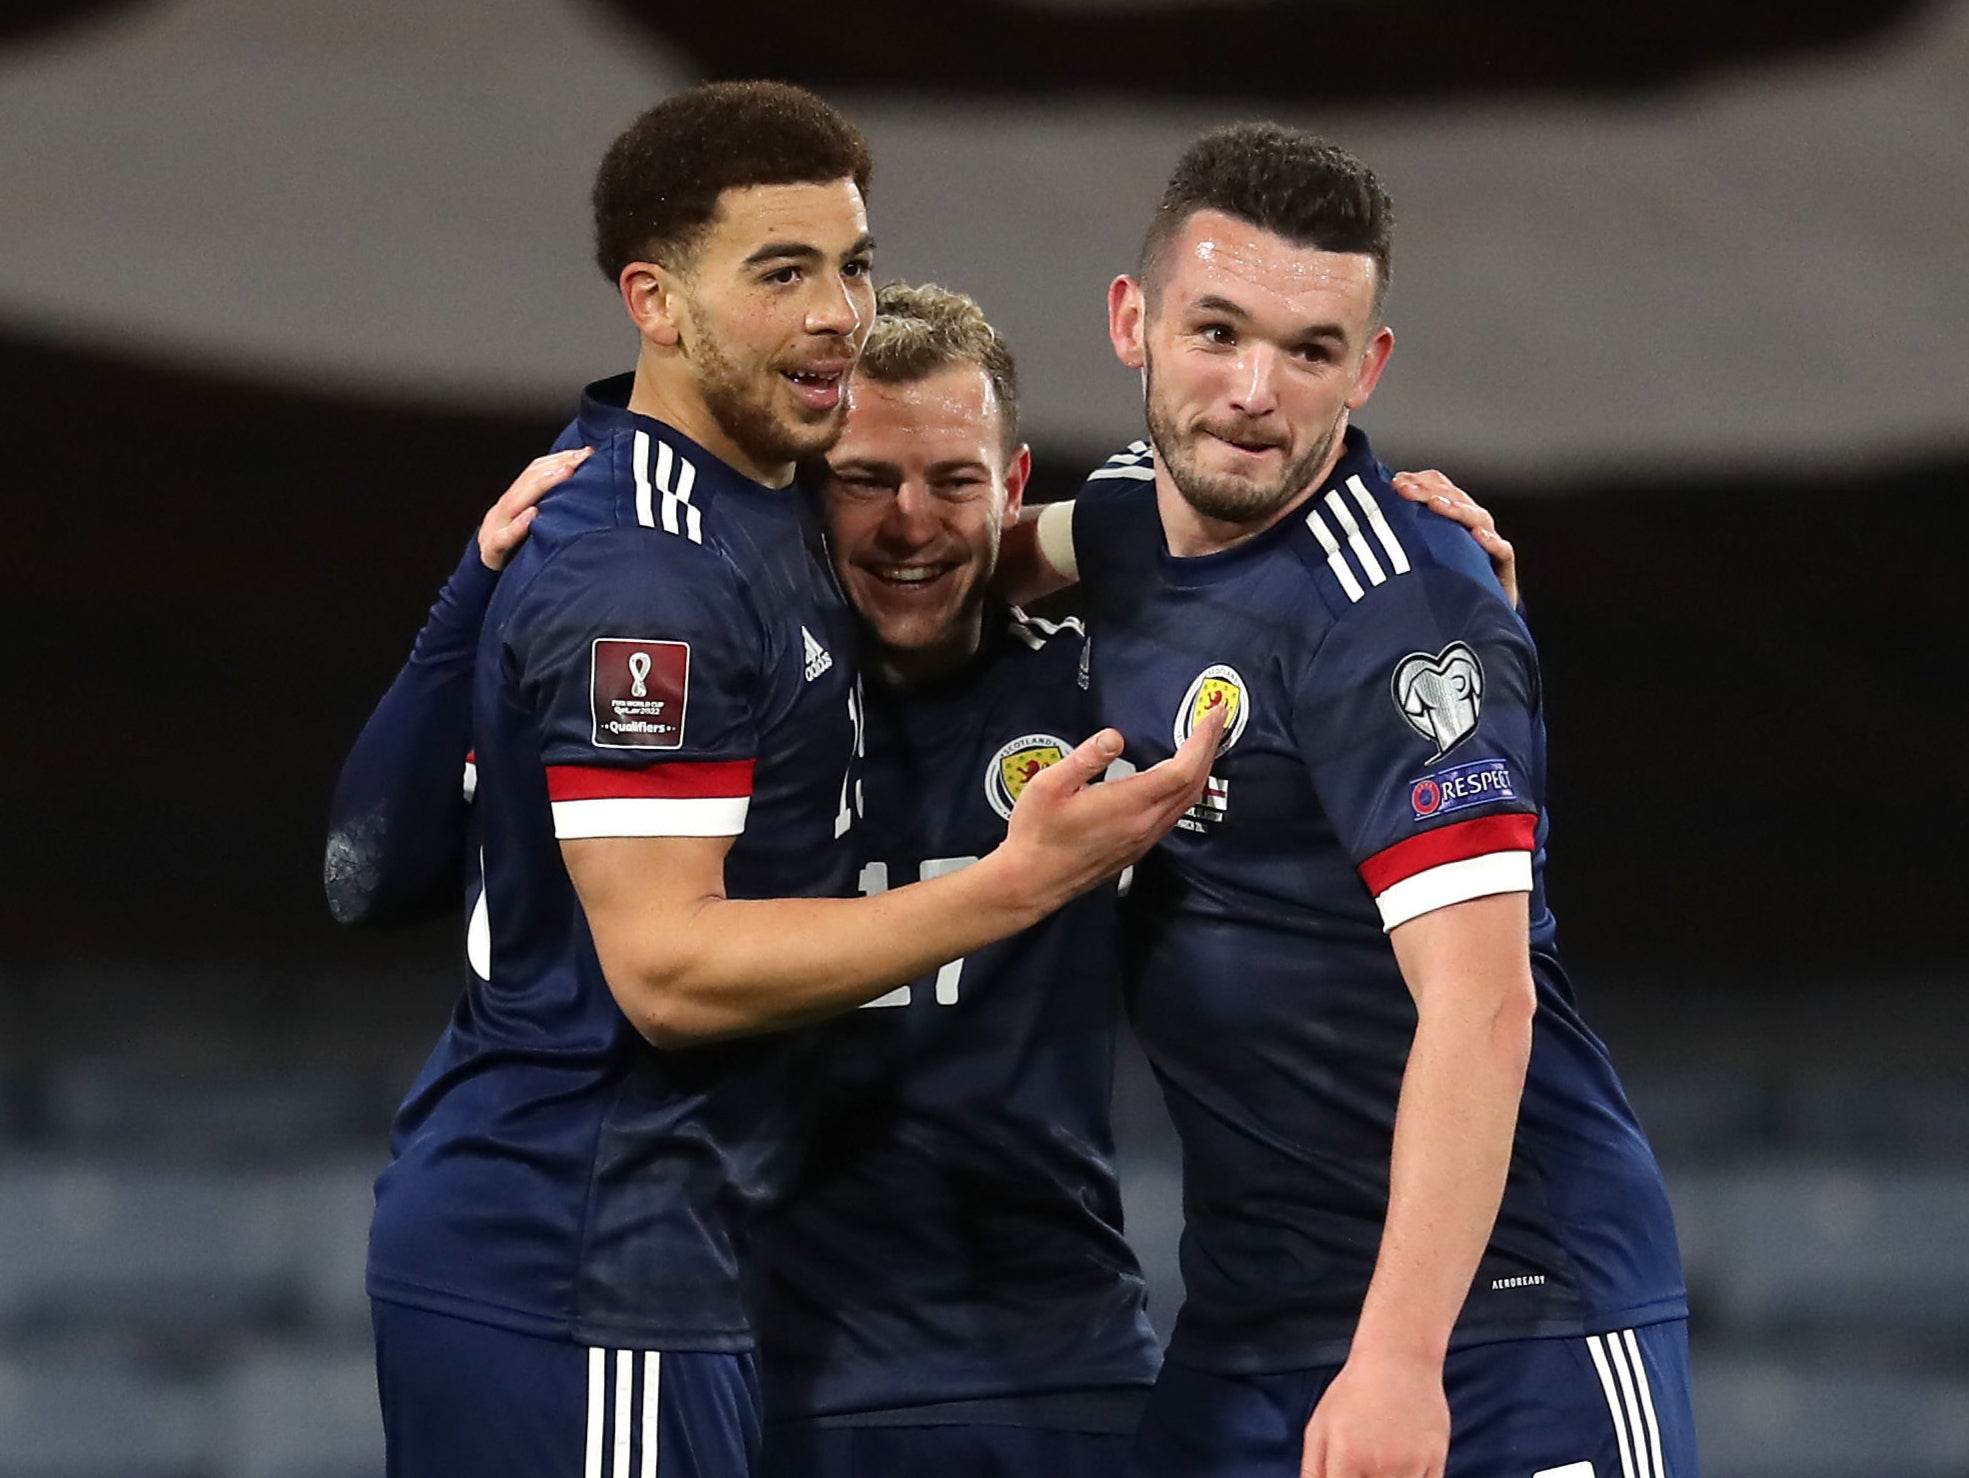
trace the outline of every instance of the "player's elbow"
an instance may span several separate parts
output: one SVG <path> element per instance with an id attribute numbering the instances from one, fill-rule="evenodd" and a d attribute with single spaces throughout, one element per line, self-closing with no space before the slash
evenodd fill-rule
<path id="1" fill-rule="evenodd" d="M 729 1036 L 730 1032 L 715 1025 L 709 1015 L 690 1002 L 672 994 L 647 1000 L 632 1020 L 639 1034 L 654 1047 L 668 1051 L 706 1045 Z"/>
<path id="2" fill-rule="evenodd" d="M 663 1050 L 675 1050 L 708 1044 L 737 1034 L 726 1014 L 712 1009 L 696 986 L 687 966 L 679 962 L 665 960 L 626 969 L 605 970 L 612 993 L 634 1030 L 653 1046 Z"/>
<path id="3" fill-rule="evenodd" d="M 1491 1027 L 1494 1038 L 1504 1043 L 1519 1045 L 1528 1053 L 1537 1009 L 1536 987 L 1531 972 L 1527 969 L 1514 975 L 1500 985 L 1491 1016 Z"/>
<path id="4" fill-rule="evenodd" d="M 330 831 L 324 852 L 322 882 L 330 917 L 339 925 L 355 928 L 372 927 L 378 923 L 381 864 L 373 848 L 364 845 L 356 830 L 352 828 Z"/>

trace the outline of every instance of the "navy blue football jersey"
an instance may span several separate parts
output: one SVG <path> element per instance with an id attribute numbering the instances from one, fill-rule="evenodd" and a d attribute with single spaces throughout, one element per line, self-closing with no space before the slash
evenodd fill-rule
<path id="1" fill-rule="evenodd" d="M 1658 1169 L 1601 1044 L 1582 1021 L 1558 958 L 1543 888 L 1545 748 L 1539 669 L 1531 638 L 1466 532 L 1397 496 L 1361 433 L 1350 429 L 1341 462 L 1312 497 L 1268 530 L 1226 552 L 1176 559 L 1164 543 L 1148 449 L 1139 442 L 1095 473 L 1074 508 L 1073 537 L 1089 618 L 1092 674 L 1103 720 L 1121 730 L 1138 767 L 1166 758 L 1209 708 L 1226 710 L 1225 738 L 1202 799 L 1139 868 L 1122 927 L 1130 1010 L 1183 1140 L 1186 1214 L 1181 1256 L 1187 1294 L 1169 1353 L 1193 1365 L 1233 1372 L 1291 1369 L 1343 1359 L 1374 1264 L 1386 1208 L 1394 1113 L 1416 1015 L 1384 931 L 1436 908 L 1499 892 L 1528 891 L 1537 1006 L 1530 1066 L 1503 1204 L 1453 1341 L 1622 1329 L 1686 1312 L 1670 1211 Z"/>
<path id="2" fill-rule="evenodd" d="M 380 1176 L 367 1282 L 374 1297 L 593 1345 L 740 1350 L 753 1343 L 741 1276 L 750 1221 L 790 1168 L 796 1091 L 808 1034 L 785 1034 L 665 1053 L 644 1042 L 611 998 L 559 849 L 562 840 L 593 837 L 732 836 L 724 879 L 732 897 L 838 896 L 852 891 L 858 711 L 855 625 L 834 581 L 808 497 L 751 483 L 668 426 L 627 411 L 628 375 L 589 388 L 570 436 L 596 453 L 550 496 L 495 590 L 478 646 L 472 717 L 482 878 L 470 927 L 472 976 L 458 1010 L 398 1115 L 392 1165 Z"/>
<path id="3" fill-rule="evenodd" d="M 822 1027 L 825 1090 L 816 1100 L 805 1167 L 762 1240 L 769 1273 L 760 1328 L 769 1418 L 783 1421 L 966 1402 L 965 1419 L 1043 1425 L 1076 1417 L 1043 1409 L 1045 1396 L 1148 1385 L 1159 1361 L 1138 1265 L 1124 1240 L 1108 1122 L 1120 1003 L 1111 886 L 1090 892 L 1034 927 L 950 964 Z M 936 683 L 867 687 L 866 816 L 854 836 L 861 892 L 874 893 L 959 869 L 998 846 L 1025 781 L 1092 732 L 1079 629 L 1012 615 L 991 622 L 982 652 L 964 670 Z"/>

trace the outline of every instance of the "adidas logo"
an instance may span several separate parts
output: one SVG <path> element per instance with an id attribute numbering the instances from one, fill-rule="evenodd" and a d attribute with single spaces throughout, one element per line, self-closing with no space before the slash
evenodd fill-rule
<path id="1" fill-rule="evenodd" d="M 804 675 L 806 681 L 811 682 L 830 669 L 834 663 L 831 654 L 825 649 L 808 629 L 803 625 L 801 630 L 804 646 Z"/>

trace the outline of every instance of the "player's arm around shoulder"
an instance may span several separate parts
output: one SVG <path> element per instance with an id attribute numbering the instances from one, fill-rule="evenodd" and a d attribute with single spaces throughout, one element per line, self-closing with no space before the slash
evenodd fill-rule
<path id="1" fill-rule="evenodd" d="M 1091 473 L 1074 498 L 1022 507 L 1018 522 L 1004 534 L 994 589 L 1009 604 L 1022 606 L 1087 579 L 1084 556 L 1092 549 L 1097 566 L 1111 543 L 1112 513 L 1117 502 L 1146 493 L 1142 507 L 1153 514 L 1154 455 L 1146 441 L 1136 441 L 1123 448 Z"/>
<path id="2" fill-rule="evenodd" d="M 1002 536 L 997 570 L 993 582 L 994 592 L 1009 605 L 1022 606 L 1068 588 L 1080 579 L 1072 532 L 1075 502 L 1067 500 L 1022 508 L 1018 520 Z"/>
<path id="3" fill-rule="evenodd" d="M 459 566 L 443 587 L 406 664 L 374 711 L 347 757 L 332 794 L 323 876 L 330 912 L 338 923 L 354 927 L 387 926 L 441 916 L 458 908 L 470 792 L 462 785 L 470 748 L 472 674 L 480 634 L 501 570 L 528 534 L 542 498 L 585 461 L 590 449 L 583 447 L 539 458 L 529 464 L 486 513 Z"/>

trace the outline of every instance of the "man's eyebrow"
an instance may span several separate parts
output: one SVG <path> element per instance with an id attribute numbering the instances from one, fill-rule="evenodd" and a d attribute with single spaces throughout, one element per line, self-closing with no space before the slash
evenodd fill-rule
<path id="1" fill-rule="evenodd" d="M 1192 312 L 1214 313 L 1248 320 L 1249 315 L 1240 305 L 1220 296 L 1212 294 L 1198 299 L 1192 306 Z"/>
<path id="2" fill-rule="evenodd" d="M 1212 293 L 1198 299 L 1190 308 L 1193 313 L 1215 314 L 1244 321 L 1250 321 L 1250 315 L 1237 303 Z M 1345 344 L 1348 340 L 1348 332 L 1344 325 L 1328 322 L 1319 322 L 1301 326 L 1293 336 L 1295 342 L 1330 340 Z"/>
<path id="3" fill-rule="evenodd" d="M 1303 327 L 1297 337 L 1301 342 L 1315 340 L 1333 340 L 1344 344 L 1348 339 L 1348 332 L 1343 325 L 1332 323 L 1316 323 Z"/>
<path id="4" fill-rule="evenodd" d="M 975 458 L 956 458 L 931 464 L 927 470 L 931 474 L 948 474 L 960 472 L 974 472 L 988 476 L 990 469 L 984 462 Z"/>
<path id="5" fill-rule="evenodd" d="M 823 260 L 825 255 L 819 248 L 807 242 L 787 240 L 764 243 L 745 258 L 743 265 L 753 266 L 776 260 L 803 262 L 817 262 Z M 871 234 L 863 233 L 843 255 L 844 261 L 871 254 L 875 248 L 875 240 Z"/>
<path id="6" fill-rule="evenodd" d="M 901 476 L 898 464 L 870 457 L 860 456 L 827 461 L 826 468 L 830 474 L 841 475 L 851 472 L 867 473 L 895 477 Z"/>
<path id="7" fill-rule="evenodd" d="M 809 243 L 794 241 L 767 242 L 744 258 L 744 265 L 751 266 L 778 259 L 802 261 L 818 261 L 822 256 L 820 250 Z"/>

